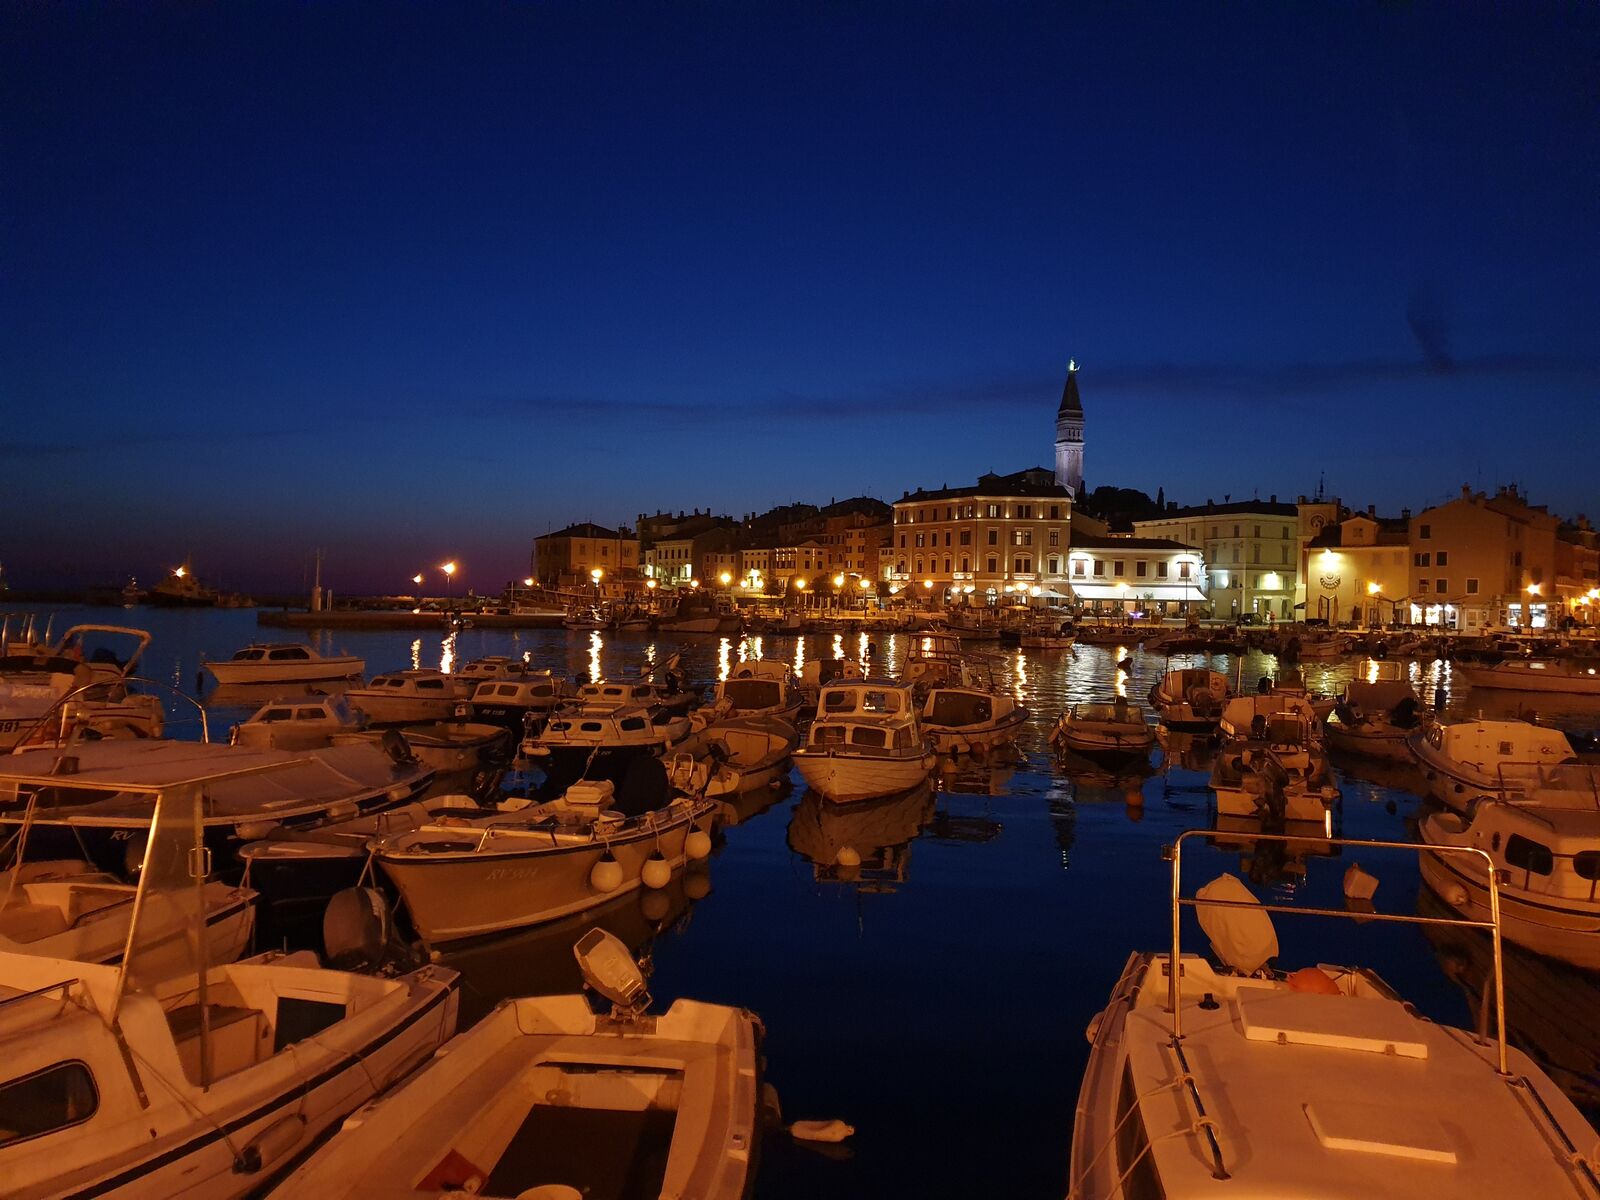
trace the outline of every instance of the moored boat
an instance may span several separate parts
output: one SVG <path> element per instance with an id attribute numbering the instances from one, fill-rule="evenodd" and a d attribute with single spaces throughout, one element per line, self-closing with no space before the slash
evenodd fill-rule
<path id="1" fill-rule="evenodd" d="M 1497 993 L 1497 1040 L 1427 1021 L 1369 968 L 1311 966 L 1287 973 L 1274 967 L 1279 944 L 1269 915 L 1245 886 L 1228 874 L 1188 897 L 1180 890 L 1183 841 L 1223 835 L 1192 830 L 1179 836 L 1173 858 L 1170 951 L 1132 953 L 1106 1007 L 1089 1024 L 1090 1055 L 1078 1099 L 1071 1151 L 1069 1196 L 1077 1200 L 1119 1200 L 1362 1195 L 1387 1199 L 1431 1194 L 1482 1200 L 1511 1196 L 1593 1196 L 1600 1187 L 1589 1152 L 1597 1133 L 1537 1065 L 1505 1042 L 1503 1000 Z M 1195 906 L 1221 965 L 1180 951 L 1181 907 Z"/>
<path id="2" fill-rule="evenodd" d="M 753 1182 L 758 1133 L 760 1021 L 747 1011 L 680 998 L 662 1015 L 646 1016 L 651 997 L 626 945 L 603 929 L 590 929 L 573 946 L 588 985 L 614 1003 L 610 1015 L 597 1015 L 583 995 L 534 996 L 504 1001 L 397 1091 L 357 1112 L 322 1150 L 284 1183 L 282 1194 L 332 1200 L 374 1200 L 418 1192 L 557 1199 L 585 1196 L 691 1197 L 695 1200 L 741 1200 Z"/>
<path id="3" fill-rule="evenodd" d="M 861 801 L 905 791 L 927 780 L 937 761 L 922 732 L 910 686 L 889 681 L 864 680 L 831 684 L 821 689 L 816 716 L 810 727 L 806 744 L 794 752 L 795 763 L 809 785 L 834 802 Z"/>
<path id="4" fill-rule="evenodd" d="M 1111 702 L 1085 702 L 1073 705 L 1064 711 L 1050 735 L 1051 744 L 1092 759 L 1126 761 L 1147 757 L 1156 740 L 1154 728 L 1146 721 L 1139 706 L 1120 697 Z"/>
<path id="5" fill-rule="evenodd" d="M 1518 720 L 1482 719 L 1452 722 L 1438 721 L 1410 733 L 1406 744 L 1425 777 L 1428 795 L 1448 807 L 1461 810 L 1473 799 L 1484 794 L 1496 799 L 1516 798 L 1538 783 L 1543 770 L 1574 760 L 1572 745 L 1562 731 Z"/>
<path id="6" fill-rule="evenodd" d="M 1388 679 L 1350 681 L 1324 726 L 1324 735 L 1331 750 L 1398 762 L 1413 761 L 1406 741 L 1421 723 L 1421 703 L 1410 683 L 1395 673 Z"/>
<path id="7" fill-rule="evenodd" d="M 1158 715 L 1161 724 L 1173 732 L 1204 734 L 1215 733 L 1221 718 L 1223 708 L 1233 693 L 1224 674 L 1203 668 L 1185 668 L 1166 672 L 1150 690 L 1149 702 Z"/>
<path id="8" fill-rule="evenodd" d="M 306 682 L 355 678 L 361 676 L 365 668 L 364 659 L 351 655 L 324 656 L 312 645 L 300 643 L 256 643 L 235 652 L 230 659 L 217 661 L 202 660 L 201 666 L 221 684 L 253 684 L 283 682 Z"/>
<path id="9" fill-rule="evenodd" d="M 458 709 L 468 708 L 474 685 L 456 676 L 432 669 L 413 669 L 377 675 L 364 687 L 348 689 L 343 695 L 350 704 L 363 712 L 372 725 L 401 725 L 448 719 L 458 715 Z"/>
<path id="10" fill-rule="evenodd" d="M 1255 694 L 1231 699 L 1225 709 L 1220 728 L 1224 738 L 1213 763 L 1210 781 L 1218 814 L 1246 816 L 1257 815 L 1281 821 L 1329 823 L 1339 796 L 1319 734 L 1320 726 L 1309 704 L 1299 697 L 1270 694 Z"/>
<path id="11" fill-rule="evenodd" d="M 1589 696 L 1600 698 L 1600 663 L 1595 660 L 1525 659 L 1517 658 L 1491 665 L 1459 663 L 1454 668 L 1454 674 L 1474 688 L 1494 689 Z"/>

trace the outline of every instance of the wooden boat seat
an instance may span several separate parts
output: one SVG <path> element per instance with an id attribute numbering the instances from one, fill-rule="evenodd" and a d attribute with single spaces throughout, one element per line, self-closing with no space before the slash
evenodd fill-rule
<path id="1" fill-rule="evenodd" d="M 60 909 L 53 905 L 25 904 L 15 904 L 0 911 L 0 937 L 17 943 L 28 944 L 67 932 L 69 926 Z"/>

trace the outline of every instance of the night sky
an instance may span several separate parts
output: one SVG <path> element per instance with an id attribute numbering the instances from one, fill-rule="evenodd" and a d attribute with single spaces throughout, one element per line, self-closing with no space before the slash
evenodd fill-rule
<path id="1" fill-rule="evenodd" d="M 196 5 L 122 6 L 7 3 L 0 13 L 0 560 L 13 587 L 154 575 L 190 555 L 203 578 L 246 589 L 296 588 L 316 546 L 341 590 L 407 590 L 414 571 L 455 556 L 480 592 L 524 574 L 531 537 L 574 520 L 625 521 L 658 508 L 730 511 L 967 483 L 981 473 L 1051 463 L 1054 412 L 1069 356 L 1081 363 L 1089 483 L 1138 487 L 1186 502 L 1328 490 L 1359 506 L 1422 508 L 1460 488 L 1515 481 L 1560 512 L 1596 514 L 1594 457 L 1600 422 L 1600 5 L 1574 4 L 887 4 Z"/>

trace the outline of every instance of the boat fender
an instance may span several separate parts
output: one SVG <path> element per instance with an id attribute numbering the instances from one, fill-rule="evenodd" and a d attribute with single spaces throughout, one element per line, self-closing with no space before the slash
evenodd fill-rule
<path id="1" fill-rule="evenodd" d="M 267 1166 L 278 1161 L 294 1149 L 304 1138 L 307 1126 L 305 1118 L 298 1114 L 291 1114 L 272 1123 L 242 1148 L 235 1157 L 233 1170 L 237 1174 L 255 1174 Z"/>
<path id="2" fill-rule="evenodd" d="M 1103 1009 L 1091 1019 L 1085 1031 L 1085 1035 L 1087 1042 L 1093 1045 L 1096 1041 L 1104 1019 L 1105 1013 Z"/>
<path id="3" fill-rule="evenodd" d="M 667 860 L 657 850 L 646 860 L 641 870 L 641 880 L 646 887 L 658 890 L 666 887 L 671 880 L 671 867 Z"/>
<path id="4" fill-rule="evenodd" d="M 614 856 L 608 852 L 592 867 L 589 877 L 590 885 L 598 891 L 605 893 L 615 892 L 622 884 L 624 879 L 623 868 Z"/>
<path id="5" fill-rule="evenodd" d="M 1454 907 L 1463 908 L 1467 905 L 1469 897 L 1465 888 L 1458 883 L 1453 883 L 1446 886 L 1443 892 L 1443 898 Z"/>
<path id="6" fill-rule="evenodd" d="M 709 834 L 699 829 L 694 829 L 687 836 L 685 840 L 685 853 L 688 858 L 695 860 L 704 860 L 710 855 L 712 848 L 712 840 Z"/>
<path id="7" fill-rule="evenodd" d="M 1323 971 L 1314 966 L 1308 966 L 1290 973 L 1285 977 L 1290 992 L 1329 995 L 1342 995 L 1336 982 Z"/>
<path id="8" fill-rule="evenodd" d="M 855 1127 L 839 1119 L 833 1119 L 828 1121 L 810 1120 L 796 1121 L 789 1126 L 790 1135 L 799 1140 L 829 1143 L 841 1142 L 855 1133 Z"/>

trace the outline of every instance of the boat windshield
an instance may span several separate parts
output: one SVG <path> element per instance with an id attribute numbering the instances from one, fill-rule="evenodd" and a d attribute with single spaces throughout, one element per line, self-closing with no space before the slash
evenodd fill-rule
<path id="1" fill-rule="evenodd" d="M 166 790 L 158 798 L 145 852 L 127 951 L 123 964 L 120 991 L 149 990 L 165 979 L 197 976 L 205 967 L 204 889 L 208 864 L 202 838 L 202 794 L 198 785 Z"/>

